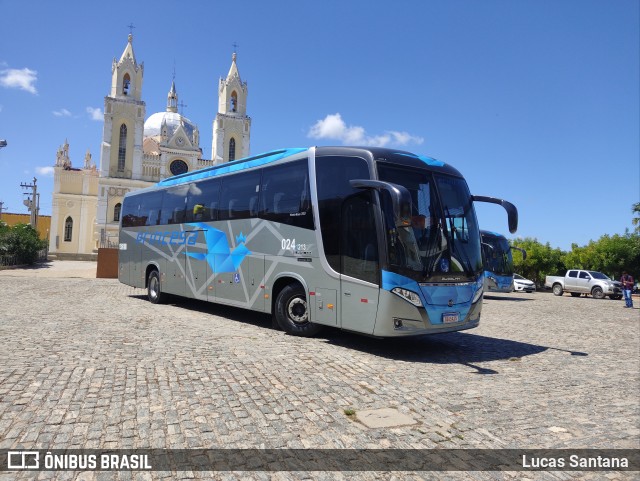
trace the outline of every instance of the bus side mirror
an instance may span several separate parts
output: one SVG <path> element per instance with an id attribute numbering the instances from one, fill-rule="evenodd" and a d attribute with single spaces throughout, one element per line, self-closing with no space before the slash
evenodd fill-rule
<path id="1" fill-rule="evenodd" d="M 411 226 L 411 196 L 408 190 L 403 186 L 384 181 L 364 179 L 355 179 L 350 181 L 351 186 L 358 189 L 368 189 L 383 190 L 389 193 L 392 201 L 395 227 L 407 227 Z"/>
<path id="2" fill-rule="evenodd" d="M 517 231 L 518 223 L 518 215 L 517 208 L 511 203 L 505 200 L 491 197 L 483 196 L 479 196 L 473 195 L 471 199 L 475 202 L 481 202 L 492 203 L 500 205 L 507 211 L 508 219 L 508 224 L 510 233 L 514 233 Z"/>
<path id="3" fill-rule="evenodd" d="M 518 247 L 513 246 L 511 247 L 512 251 L 514 249 L 520 251 L 522 255 L 523 261 L 526 260 L 527 256 L 526 250 Z"/>

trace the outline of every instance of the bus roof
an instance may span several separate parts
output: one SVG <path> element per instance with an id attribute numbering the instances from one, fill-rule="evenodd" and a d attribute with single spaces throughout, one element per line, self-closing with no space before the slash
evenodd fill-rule
<path id="1" fill-rule="evenodd" d="M 238 171 L 255 167 L 270 163 L 280 159 L 294 155 L 307 150 L 306 148 L 287 148 L 268 152 L 254 156 L 240 159 L 220 165 L 209 167 L 186 173 L 170 177 L 157 183 L 158 186 L 168 186 L 190 182 Z"/>
<path id="2" fill-rule="evenodd" d="M 133 195 L 175 185 L 179 185 L 204 179 L 261 166 L 308 151 L 308 148 L 284 148 L 240 159 L 223 164 L 205 168 L 170 177 L 160 181 L 156 185 L 134 191 Z M 316 148 L 316 156 L 337 155 L 348 155 L 363 156 L 372 161 L 381 161 L 410 167 L 441 171 L 441 172 L 462 177 L 458 170 L 445 163 L 432 158 L 401 150 L 378 147 L 368 147 L 324 146 Z"/>
<path id="3" fill-rule="evenodd" d="M 490 231 L 482 230 L 480 230 L 481 237 L 482 236 L 491 236 L 499 238 L 503 238 L 506 239 L 506 236 L 505 236 L 501 234 Z"/>

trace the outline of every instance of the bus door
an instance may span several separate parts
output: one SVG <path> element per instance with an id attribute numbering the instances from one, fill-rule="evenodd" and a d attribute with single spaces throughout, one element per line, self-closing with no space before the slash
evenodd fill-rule
<path id="1" fill-rule="evenodd" d="M 365 191 L 350 196 L 343 202 L 341 212 L 341 235 L 340 250 L 341 260 L 340 303 L 341 321 L 340 326 L 344 328 L 373 333 L 378 305 L 380 269 L 376 225 L 375 207 L 373 203 L 373 192 Z"/>
<path id="2" fill-rule="evenodd" d="M 184 255 L 186 283 L 186 296 L 202 300 L 211 300 L 213 297 L 212 289 L 209 289 L 210 285 L 209 280 L 212 270 L 209 263 L 207 244 L 205 237 L 206 231 L 201 229 L 186 230 L 186 255 Z"/>
<path id="3" fill-rule="evenodd" d="M 132 263 L 130 259 L 130 255 L 133 251 L 132 247 L 135 247 L 133 241 L 129 243 L 126 240 L 125 236 L 120 235 L 119 243 L 118 260 L 118 278 L 121 283 L 130 284 L 130 269 Z"/>

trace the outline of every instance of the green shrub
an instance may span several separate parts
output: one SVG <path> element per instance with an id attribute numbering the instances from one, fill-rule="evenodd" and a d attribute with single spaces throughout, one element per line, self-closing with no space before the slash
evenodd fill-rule
<path id="1" fill-rule="evenodd" d="M 18 264 L 32 264 L 38 259 L 38 251 L 46 247 L 46 241 L 40 239 L 36 230 L 29 225 L 23 224 L 17 224 L 13 227 L 9 227 L 3 223 L 0 226 L 0 255 L 7 256 L 16 256 Z"/>

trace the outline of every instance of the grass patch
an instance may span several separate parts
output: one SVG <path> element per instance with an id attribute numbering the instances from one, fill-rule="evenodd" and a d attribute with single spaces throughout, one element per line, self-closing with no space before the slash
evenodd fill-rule
<path id="1" fill-rule="evenodd" d="M 354 418 L 356 414 L 356 412 L 355 410 L 351 408 L 344 409 L 344 413 L 347 417 Z"/>

